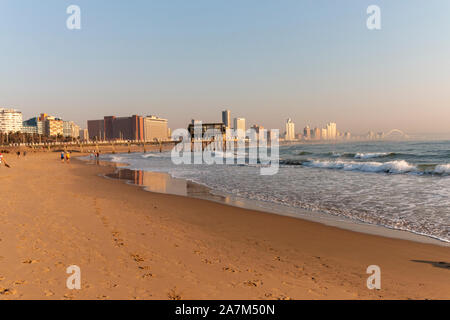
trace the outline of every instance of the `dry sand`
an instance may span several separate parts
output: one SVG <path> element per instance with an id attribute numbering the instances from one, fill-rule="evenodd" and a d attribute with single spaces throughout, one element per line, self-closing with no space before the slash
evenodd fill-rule
<path id="1" fill-rule="evenodd" d="M 233 207 L 209 201 L 147 192 L 138 187 L 98 176 L 113 171 L 112 167 L 90 165 L 74 160 L 69 164 L 61 164 L 58 153 L 36 153 L 20 159 L 12 155 L 5 156 L 12 168 L 0 167 L 0 299 L 388 299 L 450 299 L 450 248 L 353 232 L 298 219 Z M 66 288 L 66 267 L 77 264 L 81 269 L 82 290 L 70 290 Z M 369 290 L 366 286 L 366 267 L 377 264 L 381 269 L 381 290 Z"/>

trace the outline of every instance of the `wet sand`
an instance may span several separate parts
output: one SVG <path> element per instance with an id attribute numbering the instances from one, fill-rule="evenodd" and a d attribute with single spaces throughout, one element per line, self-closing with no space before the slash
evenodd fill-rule
<path id="1" fill-rule="evenodd" d="M 108 166 L 88 165 L 73 158 L 71 164 L 61 164 L 58 153 L 35 153 L 21 159 L 8 154 L 6 158 L 12 169 L 0 168 L 0 299 L 408 299 L 450 299 L 450 249 L 446 247 L 359 233 L 304 220 L 225 205 L 217 202 L 176 195 L 148 192 L 138 187 L 102 177 L 115 172 L 114 168 Z M 66 289 L 66 267 L 77 264 L 81 269 L 82 290 Z M 368 265 L 378 265 L 381 269 L 381 290 L 369 290 L 366 286 Z M 155 178 L 151 183 L 156 190 L 165 188 Z"/>
<path id="2" fill-rule="evenodd" d="M 184 179 L 173 178 L 167 173 L 128 169 L 128 164 L 116 164 L 109 162 L 104 162 L 104 165 L 112 165 L 117 166 L 117 171 L 105 175 L 106 178 L 118 179 L 134 185 L 140 186 L 147 191 L 166 194 L 179 195 L 218 202 L 236 207 L 276 214 L 312 221 L 339 228 L 369 234 L 433 244 L 450 247 L 450 243 L 426 236 L 406 231 L 393 229 L 378 225 L 371 224 L 343 217 L 334 216 L 321 211 L 311 211 L 298 208 L 280 205 L 262 201 L 254 201 L 229 194 L 222 193 L 218 193 L 203 185 Z"/>

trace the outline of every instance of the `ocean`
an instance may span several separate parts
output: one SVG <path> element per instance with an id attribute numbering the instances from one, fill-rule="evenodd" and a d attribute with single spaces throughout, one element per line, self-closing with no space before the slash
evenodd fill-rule
<path id="1" fill-rule="evenodd" d="M 213 193 L 229 195 L 258 202 L 262 204 L 274 204 L 289 208 L 290 212 L 305 209 L 317 215 L 326 214 L 394 229 L 407 231 L 445 241 L 450 243 L 450 141 L 400 141 L 398 142 L 361 142 L 326 144 L 300 144 L 280 146 L 280 168 L 276 175 L 268 176 L 260 175 L 259 165 L 218 164 L 208 165 L 176 165 L 171 161 L 171 152 L 157 153 L 140 153 L 103 155 L 101 159 L 115 162 L 128 163 L 129 169 L 167 173 L 174 177 L 189 180 L 209 187 Z"/>

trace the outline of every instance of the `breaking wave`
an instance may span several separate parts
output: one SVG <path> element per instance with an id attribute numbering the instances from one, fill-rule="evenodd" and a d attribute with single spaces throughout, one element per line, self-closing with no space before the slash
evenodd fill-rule
<path id="1" fill-rule="evenodd" d="M 354 155 L 354 158 L 357 159 L 364 159 L 381 158 L 388 157 L 397 155 L 394 153 L 383 152 L 379 153 L 358 153 Z"/>
<path id="2" fill-rule="evenodd" d="M 436 165 L 429 165 L 427 169 L 422 169 L 419 167 L 411 164 L 404 160 L 384 162 L 368 162 L 346 161 L 324 161 L 314 160 L 312 161 L 305 161 L 300 164 L 304 166 L 313 168 L 336 169 L 348 171 L 354 171 L 378 173 L 401 174 L 409 173 L 422 174 L 427 174 L 446 175 L 450 174 L 450 164 Z"/>

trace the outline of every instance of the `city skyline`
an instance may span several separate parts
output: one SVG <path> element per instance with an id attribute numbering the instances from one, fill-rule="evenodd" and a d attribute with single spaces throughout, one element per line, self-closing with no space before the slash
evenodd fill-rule
<path id="1" fill-rule="evenodd" d="M 221 119 L 216 116 L 226 108 L 233 110 L 241 117 L 269 128 L 283 129 L 287 118 L 315 127 L 332 120 L 355 134 L 364 134 L 369 130 L 386 132 L 395 128 L 411 134 L 439 133 L 450 134 L 447 120 L 450 116 L 448 85 L 450 81 L 449 45 L 435 30 L 447 30 L 450 23 L 446 14 L 450 8 L 450 3 L 429 0 L 426 6 L 413 6 L 419 1 L 377 1 L 382 10 L 383 28 L 373 32 L 366 28 L 367 7 L 372 1 L 361 1 L 344 4 L 325 2 L 285 1 L 282 6 L 273 2 L 237 1 L 214 3 L 202 0 L 192 4 L 177 0 L 173 3 L 138 1 L 132 6 L 120 3 L 77 1 L 82 13 L 82 30 L 69 31 L 65 24 L 68 1 L 49 1 L 36 6 L 29 0 L 19 2 L 8 0 L 0 4 L 0 31 L 5 49 L 1 53 L 0 105 L 22 110 L 25 119 L 34 116 L 40 110 L 74 121 L 84 127 L 87 120 L 109 115 L 156 114 L 169 120 L 171 128 L 184 128 L 191 118 L 201 118 L 211 123 Z M 422 19 L 411 19 L 420 15 Z"/>
<path id="2" fill-rule="evenodd" d="M 74 121 L 60 118 L 43 113 L 24 121 L 20 110 L 0 107 L 0 133 L 20 133 L 45 135 L 49 137 L 58 135 L 75 138 L 79 136 L 82 140 L 86 136 L 91 140 L 141 140 L 150 141 L 156 139 L 161 140 L 170 139 L 171 129 L 168 125 L 168 120 L 155 115 L 105 116 L 99 120 L 86 120 L 86 129 L 77 125 Z M 278 129 L 281 133 L 281 138 L 286 141 L 300 141 L 375 140 L 382 140 L 386 138 L 391 138 L 391 134 L 396 134 L 403 138 L 412 138 L 408 134 L 398 129 L 393 129 L 388 132 L 369 130 L 362 134 L 355 134 L 347 130 L 339 131 L 335 122 L 330 122 L 323 126 L 310 127 L 308 123 L 303 129 L 296 129 L 294 120 L 288 118 L 285 125 L 285 131 Z M 234 117 L 231 123 L 232 111 L 228 109 L 221 112 L 222 121 L 212 121 L 214 125 L 223 124 L 223 128 L 246 132 L 247 128 L 268 131 L 278 128 L 269 129 L 255 123 L 247 127 L 247 119 L 240 117 Z M 201 120 L 190 119 L 189 127 L 196 122 L 206 123 Z"/>

